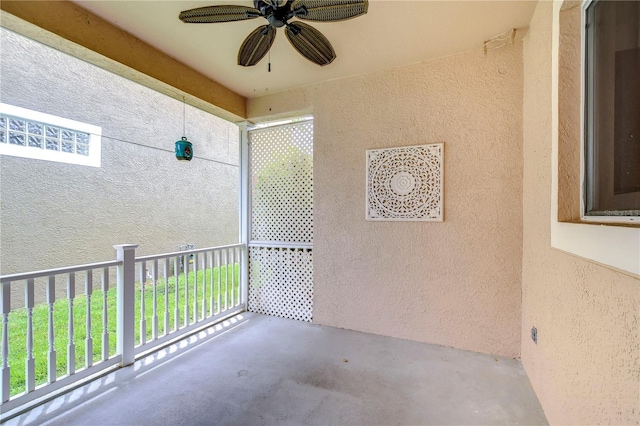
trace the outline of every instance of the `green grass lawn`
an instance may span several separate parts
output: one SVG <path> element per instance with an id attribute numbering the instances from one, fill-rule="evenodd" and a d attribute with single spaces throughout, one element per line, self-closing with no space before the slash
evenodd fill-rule
<path id="1" fill-rule="evenodd" d="M 234 268 L 223 267 L 197 271 L 197 314 L 199 319 L 202 312 L 202 283 L 204 275 L 206 285 L 206 315 L 210 315 L 211 272 L 214 280 L 214 313 L 238 303 L 239 291 L 239 268 L 237 263 Z M 27 316 L 24 307 L 10 311 L 9 320 L 9 365 L 11 369 L 11 396 L 25 391 L 25 375 Z M 47 381 L 48 344 L 48 305 L 44 303 L 36 305 L 33 309 L 33 331 L 36 386 Z M 57 375 L 67 374 L 68 330 L 69 304 L 67 298 L 61 298 L 54 303 L 54 328 Z M 87 334 L 86 319 L 87 299 L 84 294 L 75 297 L 73 305 L 74 313 L 73 317 L 76 370 L 85 367 L 85 341 Z M 157 298 L 158 336 L 165 334 L 164 323 L 165 301 L 165 293 L 168 293 L 169 333 L 174 329 L 176 277 L 170 277 L 166 286 L 163 279 L 159 280 L 156 289 Z M 102 359 L 103 312 L 104 292 L 94 290 L 91 299 L 91 334 L 93 341 L 93 363 Z M 188 301 L 185 297 L 185 278 L 183 273 L 178 278 L 178 288 L 180 316 L 180 327 L 184 326 L 185 312 L 185 300 L 188 304 L 189 323 L 193 322 L 194 294 L 194 271 L 188 273 Z M 114 355 L 116 346 L 116 289 L 112 288 L 107 291 L 107 331 L 109 335 L 109 356 Z M 153 293 L 153 285 L 148 281 L 145 286 L 145 304 L 146 336 L 147 342 L 152 339 Z M 140 344 L 141 286 L 139 281 L 136 285 L 136 315 L 135 319 L 136 345 Z M 218 278 L 220 278 L 220 295 L 218 289 Z M 218 307 L 218 295 L 221 302 Z"/>

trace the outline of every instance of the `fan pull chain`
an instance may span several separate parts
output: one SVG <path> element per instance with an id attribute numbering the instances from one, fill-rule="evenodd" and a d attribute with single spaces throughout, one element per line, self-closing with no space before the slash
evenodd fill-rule
<path id="1" fill-rule="evenodd" d="M 268 54 L 269 54 L 268 62 L 269 60 L 268 65 L 268 72 L 271 72 L 271 68 L 270 55 L 270 49 Z"/>

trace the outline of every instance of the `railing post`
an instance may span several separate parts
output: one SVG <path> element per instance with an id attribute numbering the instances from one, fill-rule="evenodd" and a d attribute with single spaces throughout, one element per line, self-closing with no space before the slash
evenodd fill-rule
<path id="1" fill-rule="evenodd" d="M 239 262 L 240 266 L 240 303 L 244 304 L 246 309 L 248 309 L 248 274 L 249 262 L 248 243 L 250 239 L 250 183 L 249 174 L 250 156 L 248 132 L 248 121 L 240 124 L 240 142 L 239 146 L 240 154 L 240 185 L 239 214 L 240 230 L 239 241 L 244 245 L 241 249 Z"/>
<path id="2" fill-rule="evenodd" d="M 133 365 L 134 359 L 135 335 L 135 251 L 138 245 L 128 244 L 122 245 L 113 245 L 117 253 L 117 260 L 124 262 L 117 266 L 117 326 L 116 331 L 117 337 L 117 353 L 122 355 L 121 366 Z"/>

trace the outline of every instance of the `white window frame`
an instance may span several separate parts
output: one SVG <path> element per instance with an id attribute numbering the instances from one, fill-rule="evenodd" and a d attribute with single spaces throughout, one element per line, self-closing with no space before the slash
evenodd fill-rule
<path id="1" fill-rule="evenodd" d="M 558 128 L 559 120 L 558 107 L 560 24 L 560 11 L 564 0 L 553 1 L 552 45 L 552 142 L 551 165 L 552 169 L 551 190 L 551 246 L 554 248 L 636 277 L 640 277 L 640 228 L 632 227 L 562 222 L 558 222 L 558 148 L 559 132 Z M 584 113 L 584 96 L 582 96 L 582 110 Z M 584 3 L 592 1 L 586 0 Z M 583 3 L 583 13 L 585 8 Z"/>
<path id="2" fill-rule="evenodd" d="M 23 108 L 3 103 L 0 103 L 0 113 L 7 115 L 12 116 L 71 130 L 89 134 L 89 156 L 71 153 L 49 150 L 43 148 L 15 145 L 8 143 L 0 143 L 0 155 L 4 155 L 18 157 L 80 165 L 95 167 L 101 167 L 101 140 L 102 128 L 97 126 L 68 119 Z"/>

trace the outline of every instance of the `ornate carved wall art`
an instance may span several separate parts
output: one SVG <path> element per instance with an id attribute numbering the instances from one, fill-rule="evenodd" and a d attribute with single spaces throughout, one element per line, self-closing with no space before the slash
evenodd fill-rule
<path id="1" fill-rule="evenodd" d="M 444 143 L 381 149 L 367 150 L 366 219 L 384 221 L 443 221 L 443 195 Z"/>

